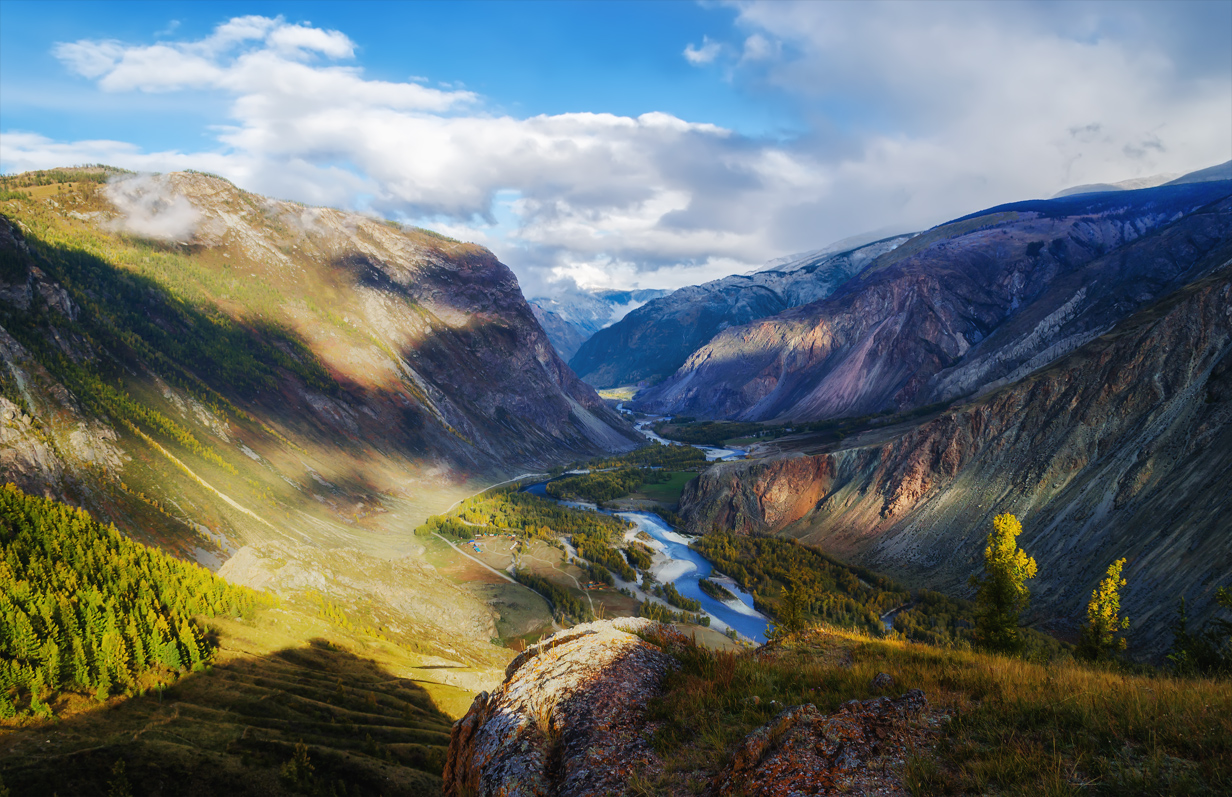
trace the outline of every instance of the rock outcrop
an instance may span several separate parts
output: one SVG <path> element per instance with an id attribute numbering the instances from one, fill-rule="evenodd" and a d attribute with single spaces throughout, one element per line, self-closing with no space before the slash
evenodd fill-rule
<path id="1" fill-rule="evenodd" d="M 882 794 L 885 781 L 869 771 L 866 764 L 880 756 L 902 757 L 910 749 L 909 736 L 912 720 L 926 708 L 927 700 L 922 690 L 912 690 L 896 699 L 881 697 L 865 701 L 851 700 L 831 716 L 824 715 L 811 703 L 785 709 L 772 721 L 750 735 L 736 752 L 730 769 L 720 779 L 716 793 L 722 797 L 793 797 L 799 795 L 858 794 Z"/>
<path id="2" fill-rule="evenodd" d="M 678 665 L 670 650 L 689 644 L 677 631 L 642 618 L 590 623 L 558 633 L 519 655 L 507 668 L 505 682 L 491 693 L 480 693 L 466 716 L 454 725 L 444 775 L 446 797 L 603 797 L 630 793 L 631 782 L 655 783 L 663 794 L 693 794 L 698 781 L 675 783 L 647 741 L 655 727 L 645 719 L 647 703 L 662 692 L 665 677 Z M 894 771 L 911 748 L 921 748 L 932 731 L 917 719 L 928 703 L 922 691 L 913 690 L 900 697 L 850 702 L 828 717 L 811 704 L 789 708 L 746 738 L 723 771 L 706 775 L 706 794 L 776 797 L 846 793 L 904 794 Z"/>
<path id="3" fill-rule="evenodd" d="M 642 733 L 645 708 L 675 664 L 670 654 L 636 635 L 661 628 L 646 619 L 622 619 L 581 625 L 555 635 L 524 651 L 508 666 L 505 683 L 491 693 L 480 693 L 466 716 L 454 725 L 444 776 L 444 794 L 456 797 L 580 797 L 621 793 L 629 775 L 656 766 L 656 756 Z"/>

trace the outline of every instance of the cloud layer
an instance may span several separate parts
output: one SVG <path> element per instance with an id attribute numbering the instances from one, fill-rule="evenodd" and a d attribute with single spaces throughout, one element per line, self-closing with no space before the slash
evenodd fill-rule
<path id="1" fill-rule="evenodd" d="M 123 141 L 56 142 L 32 133 L 4 132 L 0 158 L 7 170 L 100 161 L 145 171 L 193 167 L 218 173 L 253 191 L 310 203 L 369 208 L 489 245 L 518 272 L 529 294 L 548 291 L 554 279 L 596 286 L 674 286 L 749 268 L 774 257 L 875 228 L 919 228 L 998 202 L 1051 194 L 1065 186 L 1198 168 L 1232 158 L 1232 46 L 1208 35 L 1203 54 L 1167 31 L 1209 12 L 1183 8 L 1169 17 L 1153 5 L 801 3 L 742 3 L 730 38 L 682 42 L 681 58 L 744 91 L 769 93 L 795 104 L 806 132 L 784 140 L 764 140 L 651 110 L 637 117 L 585 112 L 519 118 L 490 112 L 485 98 L 464 90 L 368 79 L 354 62 L 356 46 L 345 33 L 261 17 L 232 18 L 201 40 L 138 45 L 91 40 L 60 44 L 54 52 L 64 65 L 105 92 L 218 92 L 230 98 L 229 119 L 219 121 L 213 150 L 148 152 Z"/>

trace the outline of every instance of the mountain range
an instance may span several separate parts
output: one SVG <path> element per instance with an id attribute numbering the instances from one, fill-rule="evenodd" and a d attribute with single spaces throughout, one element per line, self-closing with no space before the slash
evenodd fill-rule
<path id="1" fill-rule="evenodd" d="M 651 300 L 664 295 L 668 292 L 660 289 L 613 290 L 587 291 L 577 289 L 552 297 L 538 297 L 528 300 L 532 310 L 561 357 L 567 361 L 573 357 L 581 345 L 598 331 L 618 321 L 631 311 Z"/>

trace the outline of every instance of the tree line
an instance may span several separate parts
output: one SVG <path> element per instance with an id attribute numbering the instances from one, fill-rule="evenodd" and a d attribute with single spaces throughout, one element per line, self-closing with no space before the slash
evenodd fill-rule
<path id="1" fill-rule="evenodd" d="M 132 689 L 143 672 L 155 668 L 177 671 L 200 665 L 211 657 L 212 649 L 196 616 L 246 616 L 270 599 L 251 589 L 233 585 L 202 568 L 126 538 L 113 526 L 100 524 L 83 511 L 47 499 L 31 496 L 11 484 L 0 487 L 0 542 L 4 548 L 0 566 L 0 716 L 10 717 L 21 711 L 50 717 L 48 702 L 63 690 L 90 692 L 104 701 L 116 690 Z"/>

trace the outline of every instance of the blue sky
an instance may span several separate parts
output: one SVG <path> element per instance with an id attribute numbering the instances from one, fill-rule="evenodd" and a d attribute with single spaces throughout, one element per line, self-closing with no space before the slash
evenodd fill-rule
<path id="1" fill-rule="evenodd" d="M 488 245 L 517 272 L 529 295 L 582 286 L 672 287 L 755 267 L 766 260 L 868 231 L 920 228 L 999 202 L 1050 194 L 1069 185 L 1188 171 L 1232 158 L 1232 2 L 1169 3 L 759 3 L 398 3 L 2 2 L 0 6 L 0 167 L 4 172 L 98 160 L 141 170 L 204 169 L 259 193 L 376 213 L 429 226 Z"/>

